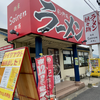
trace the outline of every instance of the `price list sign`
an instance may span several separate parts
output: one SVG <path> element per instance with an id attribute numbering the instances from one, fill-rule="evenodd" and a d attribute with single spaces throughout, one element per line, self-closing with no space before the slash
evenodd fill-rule
<path id="1" fill-rule="evenodd" d="M 5 53 L 3 58 L 0 70 L 0 100 L 12 100 L 13 96 L 13 94 L 15 87 L 19 72 L 19 68 L 20 69 L 23 57 L 24 56 L 25 48 L 23 49 L 16 50 L 10 51 Z"/>

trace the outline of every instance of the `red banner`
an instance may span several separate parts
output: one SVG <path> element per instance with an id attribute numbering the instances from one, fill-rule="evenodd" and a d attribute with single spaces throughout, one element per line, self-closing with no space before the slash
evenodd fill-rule
<path id="1" fill-rule="evenodd" d="M 47 60 L 48 72 L 48 85 L 47 86 L 48 90 L 47 95 L 53 95 L 53 91 L 52 93 L 54 87 L 54 83 L 53 70 L 53 58 L 50 54 L 50 56 L 47 56 Z"/>
<path id="2" fill-rule="evenodd" d="M 44 96 L 47 94 L 47 75 L 46 62 L 46 57 L 44 56 L 45 57 L 41 57 L 37 59 L 36 58 L 36 63 L 38 78 L 38 93 L 39 91 L 40 100 L 46 100 L 48 99 Z"/>

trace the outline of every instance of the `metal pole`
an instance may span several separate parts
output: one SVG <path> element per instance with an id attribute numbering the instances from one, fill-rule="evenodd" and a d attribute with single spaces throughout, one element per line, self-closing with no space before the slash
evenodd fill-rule
<path id="1" fill-rule="evenodd" d="M 90 45 L 90 58 L 93 58 L 92 49 L 92 45 Z"/>
<path id="2" fill-rule="evenodd" d="M 99 57 L 100 59 L 100 44 L 98 44 L 98 49 Z"/>
<path id="3" fill-rule="evenodd" d="M 36 58 L 40 57 L 40 53 L 42 53 L 42 38 L 38 37 L 36 37 L 35 40 L 35 48 Z M 38 81 L 37 68 L 36 69 L 36 77 L 37 87 L 38 85 Z"/>
<path id="4" fill-rule="evenodd" d="M 47 64 L 48 66 L 47 61 L 47 57 L 46 55 L 46 60 L 47 72 L 47 83 L 49 95 L 49 100 L 50 98 L 50 94 L 49 83 L 49 77 L 48 68 Z"/>

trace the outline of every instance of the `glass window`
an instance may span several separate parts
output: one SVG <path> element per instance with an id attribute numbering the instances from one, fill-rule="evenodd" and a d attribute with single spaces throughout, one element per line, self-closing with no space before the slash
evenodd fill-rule
<path id="1" fill-rule="evenodd" d="M 64 69 L 67 69 L 72 68 L 72 60 L 71 51 L 63 51 L 63 57 L 64 65 Z"/>
<path id="2" fill-rule="evenodd" d="M 84 57 L 83 52 L 79 52 L 79 64 L 80 66 L 84 66 Z"/>
<path id="3" fill-rule="evenodd" d="M 89 53 L 87 52 L 78 52 L 79 58 L 79 63 L 80 67 L 84 66 L 88 66 L 88 57 Z"/>
<path id="4" fill-rule="evenodd" d="M 63 57 L 64 65 L 64 69 L 67 69 L 75 67 L 74 66 L 73 53 L 73 51 L 67 50 L 65 51 L 63 51 Z M 89 53 L 87 52 L 78 52 L 79 57 L 78 61 L 79 59 L 79 66 L 81 67 L 88 66 L 88 57 Z"/>

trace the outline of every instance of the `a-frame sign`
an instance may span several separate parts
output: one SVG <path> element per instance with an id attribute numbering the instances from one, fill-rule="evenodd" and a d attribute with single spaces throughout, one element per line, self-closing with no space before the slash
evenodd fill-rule
<path id="1" fill-rule="evenodd" d="M 3 59 L 0 70 L 0 100 L 13 100 L 15 92 L 16 87 L 18 92 L 19 98 L 21 100 L 39 100 L 39 96 L 38 93 L 35 79 L 33 70 L 30 58 L 29 51 L 27 47 L 23 47 L 23 48 L 16 49 L 11 51 L 6 52 Z"/>

